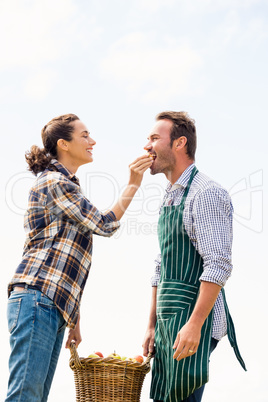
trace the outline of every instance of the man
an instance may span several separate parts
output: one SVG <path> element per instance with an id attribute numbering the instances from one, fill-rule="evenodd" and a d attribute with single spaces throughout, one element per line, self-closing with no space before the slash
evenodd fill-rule
<path id="1" fill-rule="evenodd" d="M 209 355 L 223 336 L 227 335 L 243 368 L 246 369 L 237 347 L 233 325 L 226 302 L 223 287 L 231 274 L 232 218 L 233 209 L 230 198 L 226 190 L 198 171 L 195 165 L 196 137 L 195 122 L 184 112 L 162 112 L 156 118 L 157 122 L 148 138 L 148 142 L 145 148 L 154 160 L 150 168 L 152 174 L 164 173 L 169 181 L 160 212 L 158 227 L 158 232 L 161 255 L 157 256 L 155 274 L 152 280 L 152 300 L 148 327 L 145 336 L 143 346 L 145 356 L 155 351 L 150 397 L 156 401 L 178 401 L 197 402 L 201 401 L 205 383 L 208 381 L 208 367 Z"/>

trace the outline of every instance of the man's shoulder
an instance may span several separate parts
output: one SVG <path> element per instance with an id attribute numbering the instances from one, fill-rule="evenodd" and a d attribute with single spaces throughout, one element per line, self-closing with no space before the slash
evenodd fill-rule
<path id="1" fill-rule="evenodd" d="M 220 184 L 205 174 L 201 172 L 198 172 L 195 177 L 192 184 L 191 188 L 191 192 L 193 196 L 199 196 L 206 195 L 210 196 L 214 194 L 215 195 L 217 194 L 225 198 L 230 199 L 230 196 L 227 190 Z"/>

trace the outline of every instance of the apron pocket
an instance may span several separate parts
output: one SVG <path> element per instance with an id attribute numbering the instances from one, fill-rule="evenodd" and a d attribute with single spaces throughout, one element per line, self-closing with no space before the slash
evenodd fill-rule
<path id="1" fill-rule="evenodd" d="M 177 314 L 181 310 L 192 310 L 196 302 L 197 296 L 199 290 L 199 286 L 197 286 L 179 281 L 173 280 L 166 280 L 161 282 L 158 286 L 157 295 L 157 314 L 161 316 L 167 314 Z"/>

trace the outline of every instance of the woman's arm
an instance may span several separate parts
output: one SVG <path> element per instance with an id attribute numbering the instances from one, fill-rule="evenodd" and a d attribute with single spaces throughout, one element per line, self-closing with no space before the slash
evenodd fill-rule
<path id="1" fill-rule="evenodd" d="M 142 156 L 130 165 L 130 179 L 127 187 L 112 210 L 103 214 L 81 193 L 78 186 L 60 174 L 51 173 L 50 184 L 47 199 L 47 207 L 53 215 L 60 219 L 69 221 L 73 224 L 80 226 L 80 230 L 87 231 L 91 231 L 96 234 L 104 236 L 110 236 L 119 228 L 119 222 L 114 221 L 121 219 L 141 183 L 145 171 L 151 165 L 152 161 L 148 156 Z"/>
<path id="2" fill-rule="evenodd" d="M 129 165 L 130 170 L 130 174 L 129 183 L 117 202 L 112 209 L 112 213 L 113 212 L 117 220 L 121 219 L 132 200 L 142 181 L 143 175 L 146 170 L 150 167 L 152 163 L 152 159 L 146 155 L 137 158 L 133 163 Z"/>
<path id="3" fill-rule="evenodd" d="M 65 346 L 65 348 L 69 348 L 71 344 L 71 342 L 74 342 L 77 348 L 80 343 L 81 343 L 82 339 L 80 331 L 80 314 L 79 312 L 78 319 L 76 325 L 74 329 L 69 329 L 68 337 Z"/>

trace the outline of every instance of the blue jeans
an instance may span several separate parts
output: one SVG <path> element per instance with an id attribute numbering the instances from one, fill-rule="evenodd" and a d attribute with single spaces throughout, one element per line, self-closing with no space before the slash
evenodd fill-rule
<path id="1" fill-rule="evenodd" d="M 205 386 L 204 384 L 203 386 L 195 390 L 193 394 L 192 394 L 186 399 L 181 402 L 201 402 Z M 216 347 L 219 341 L 213 338 L 211 339 L 210 354 L 211 354 Z M 162 402 L 164 401 L 160 401 L 154 400 L 154 402 Z"/>
<path id="2" fill-rule="evenodd" d="M 39 291 L 34 289 L 23 289 L 20 291 L 12 291 L 8 301 L 8 308 L 7 312 L 11 351 L 9 362 L 9 368 L 10 374 L 6 402 L 43 402 L 47 401 L 48 396 L 61 348 L 65 331 L 66 323 L 61 314 L 53 302 L 47 297 Z"/>

